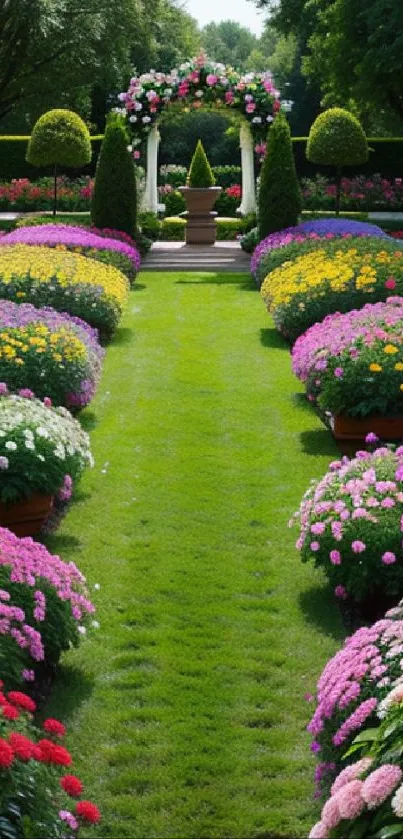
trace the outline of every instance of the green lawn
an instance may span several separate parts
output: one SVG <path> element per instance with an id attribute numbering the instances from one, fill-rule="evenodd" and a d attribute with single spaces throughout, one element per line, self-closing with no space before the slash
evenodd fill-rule
<path id="1" fill-rule="evenodd" d="M 332 440 L 303 399 L 300 386 L 292 376 L 288 350 L 275 331 L 249 278 L 241 275 L 142 273 L 117 338 L 108 350 L 101 389 L 95 402 L 82 416 L 91 432 L 96 467 L 82 482 L 75 503 L 57 534 L 47 540 L 51 550 L 77 563 L 91 582 L 102 585 L 96 596 L 101 627 L 66 657 L 47 710 L 70 723 L 69 744 L 77 756 L 76 767 L 86 783 L 86 794 L 102 806 L 103 822 L 95 835 L 112 839 L 151 837 L 306 837 L 316 813 L 312 798 L 313 761 L 305 728 L 310 710 L 303 695 L 314 688 L 320 669 L 340 643 L 343 633 L 332 597 L 321 575 L 300 563 L 287 522 L 312 477 L 320 476 L 336 452 Z"/>

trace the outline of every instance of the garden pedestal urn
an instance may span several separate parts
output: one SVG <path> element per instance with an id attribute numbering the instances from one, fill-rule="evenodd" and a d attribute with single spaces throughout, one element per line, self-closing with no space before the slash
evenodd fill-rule
<path id="1" fill-rule="evenodd" d="M 45 495 L 36 493 L 28 498 L 12 503 L 0 502 L 0 526 L 7 528 L 20 537 L 27 536 L 34 536 L 40 531 L 45 521 L 52 509 L 54 499 L 52 495 Z"/>
<path id="2" fill-rule="evenodd" d="M 213 245 L 216 239 L 216 225 L 215 218 L 217 214 L 212 209 L 221 191 L 221 187 L 198 188 L 188 187 L 180 187 L 179 189 L 186 201 L 187 211 L 180 215 L 187 220 L 186 231 L 186 244 L 193 245 Z"/>

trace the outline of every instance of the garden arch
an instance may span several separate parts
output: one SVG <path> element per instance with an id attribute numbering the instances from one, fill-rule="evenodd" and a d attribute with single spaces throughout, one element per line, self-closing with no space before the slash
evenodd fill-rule
<path id="1" fill-rule="evenodd" d="M 122 105 L 120 110 L 128 119 L 133 139 L 132 146 L 134 157 L 140 157 L 138 148 L 145 138 L 147 142 L 146 185 L 144 200 L 144 209 L 157 213 L 158 201 L 157 185 L 159 137 L 158 119 L 164 109 L 174 103 L 194 108 L 224 107 L 236 112 L 240 115 L 240 138 L 242 173 L 242 201 L 239 211 L 243 215 L 256 211 L 256 200 L 254 166 L 254 152 L 260 153 L 267 134 L 267 128 L 280 108 L 280 92 L 275 88 L 271 72 L 241 75 L 231 68 L 210 61 L 202 52 L 200 55 L 165 74 L 152 70 L 148 73 L 131 79 L 128 90 L 118 95 Z"/>

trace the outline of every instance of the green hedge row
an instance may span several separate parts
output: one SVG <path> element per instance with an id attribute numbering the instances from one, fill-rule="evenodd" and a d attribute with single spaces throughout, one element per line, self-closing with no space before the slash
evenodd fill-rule
<path id="1" fill-rule="evenodd" d="M 0 136 L 0 180 L 9 181 L 13 179 L 27 178 L 34 180 L 45 175 L 52 175 L 52 168 L 38 168 L 33 166 L 26 162 L 25 158 L 29 136 L 5 136 Z M 77 171 L 60 167 L 60 174 L 65 174 L 70 177 L 74 177 L 80 174 L 94 175 L 97 160 L 103 136 L 99 135 L 91 137 L 92 153 L 92 159 L 90 164 Z"/>
<path id="2" fill-rule="evenodd" d="M 368 140 L 370 151 L 368 163 L 356 166 L 346 167 L 343 174 L 350 176 L 362 174 L 369 175 L 379 173 L 386 177 L 392 178 L 403 176 L 403 137 L 393 138 L 370 138 Z M 293 137 L 292 141 L 298 177 L 314 177 L 316 173 L 334 177 L 333 168 L 310 163 L 306 158 L 306 151 L 307 137 Z"/>
<path id="3" fill-rule="evenodd" d="M 397 138 L 369 138 L 369 144 L 371 151 L 368 163 L 355 167 L 349 167 L 345 174 L 351 175 L 380 173 L 387 177 L 398 177 L 403 176 L 403 137 Z M 8 180 L 25 177 L 35 179 L 44 174 L 51 174 L 50 170 L 39 170 L 25 162 L 26 150 L 29 136 L 0 136 L 0 180 Z M 333 174 L 330 167 L 318 166 L 306 160 L 306 149 L 307 137 L 294 137 L 292 139 L 298 177 L 312 177 L 318 172 L 325 174 Z M 98 155 L 103 135 L 98 135 L 91 138 L 93 154 L 91 163 L 78 173 L 67 169 L 64 173 L 72 177 L 78 174 L 87 174 L 94 175 Z M 226 178 L 232 179 L 232 183 L 239 182 L 239 175 L 234 177 L 233 167 L 217 167 L 220 171 L 220 182 Z"/>

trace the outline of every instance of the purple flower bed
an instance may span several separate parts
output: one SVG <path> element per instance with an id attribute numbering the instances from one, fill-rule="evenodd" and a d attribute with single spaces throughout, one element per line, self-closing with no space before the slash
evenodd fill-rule
<path id="1" fill-rule="evenodd" d="M 272 250 L 294 244 L 304 243 L 308 240 L 332 239 L 336 237 L 348 238 L 358 236 L 373 236 L 381 238 L 389 238 L 385 232 L 375 225 L 367 223 L 334 218 L 303 222 L 299 225 L 271 234 L 260 242 L 255 249 L 251 258 L 251 272 L 255 278 L 263 257 Z"/>
<path id="2" fill-rule="evenodd" d="M 6 382 L 10 391 L 17 391 L 21 388 L 30 387 L 38 397 L 51 396 L 54 402 L 69 407 L 83 407 L 89 403 L 94 396 L 100 378 L 105 350 L 100 345 L 98 339 L 98 331 L 79 318 L 64 313 L 60 313 L 50 307 L 37 308 L 30 304 L 17 304 L 11 301 L 0 300 L 0 329 L 4 335 L 0 343 L 2 348 L 9 343 L 8 336 L 28 342 L 29 348 L 22 357 L 24 364 L 17 366 L 18 353 L 8 361 L 6 356 L 0 360 L 1 380 Z M 62 366 L 58 363 L 56 351 L 62 355 Z M 24 338 L 21 330 L 31 326 L 35 328 L 28 330 Z M 68 339 L 71 334 L 74 344 Z M 36 355 L 39 349 L 42 355 Z M 41 328 L 47 328 L 45 333 Z M 37 345 L 42 341 L 42 346 Z"/>
<path id="3" fill-rule="evenodd" d="M 393 330 L 393 339 L 397 340 L 394 327 L 398 326 L 403 338 L 403 297 L 391 297 L 385 302 L 380 302 L 366 305 L 361 309 L 356 309 L 344 314 L 337 312 L 328 316 L 322 321 L 313 325 L 295 342 L 292 352 L 292 365 L 294 374 L 303 382 L 307 382 L 311 376 L 320 376 L 327 367 L 327 359 L 332 356 L 337 356 L 357 339 L 362 337 L 366 343 L 373 343 L 376 337 L 386 341 Z"/>
<path id="4" fill-rule="evenodd" d="M 36 245 L 45 245 L 53 248 L 59 245 L 75 248 L 116 251 L 126 257 L 130 262 L 135 272 L 139 270 L 141 262 L 141 257 L 136 247 L 121 240 L 99 235 L 84 228 L 67 225 L 49 224 L 48 225 L 32 226 L 17 229 L 3 236 L 1 240 L 1 245 L 19 244 Z"/>

